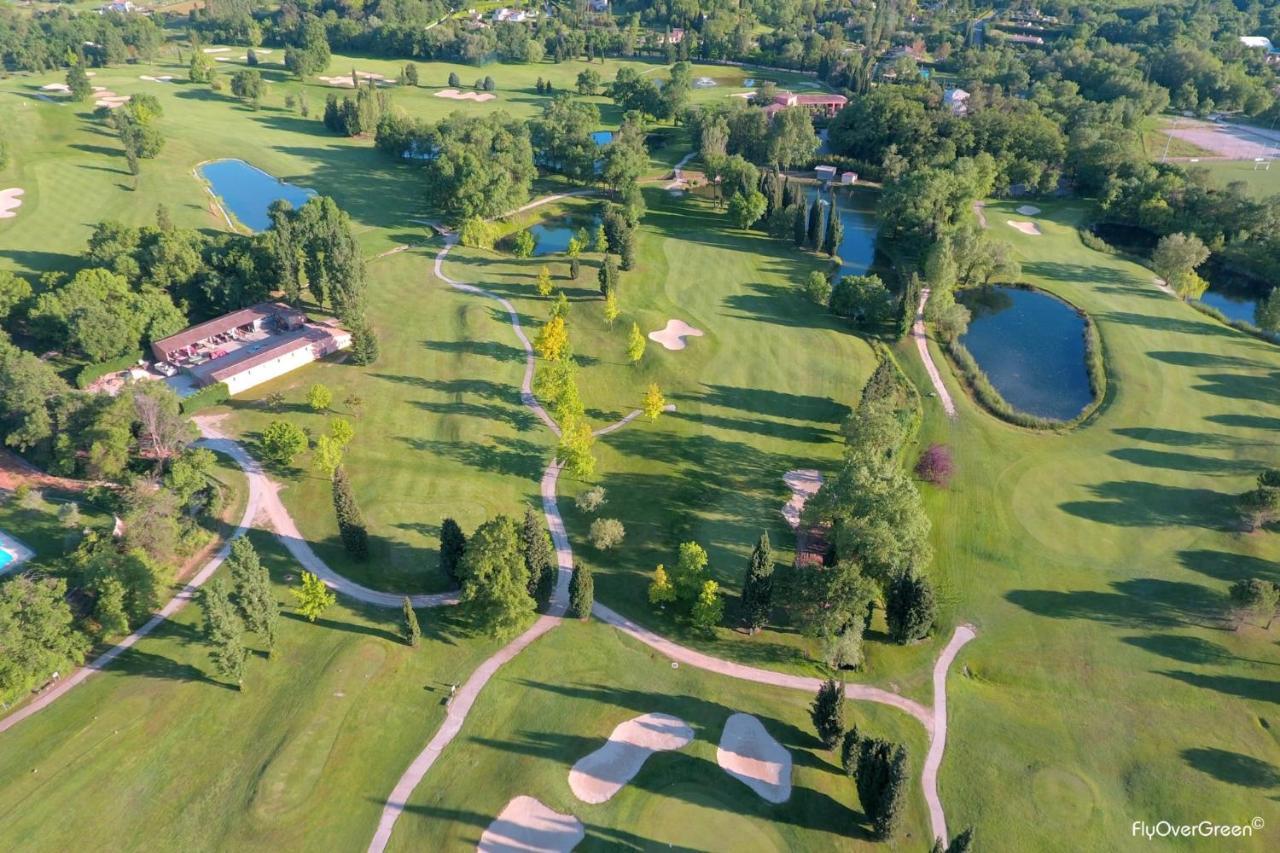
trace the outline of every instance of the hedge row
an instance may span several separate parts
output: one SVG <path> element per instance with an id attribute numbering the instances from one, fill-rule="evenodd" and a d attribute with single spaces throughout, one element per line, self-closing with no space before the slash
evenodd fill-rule
<path id="1" fill-rule="evenodd" d="M 136 350 L 118 357 L 101 362 L 85 365 L 75 374 L 74 383 L 77 388 L 83 390 L 87 388 L 98 379 L 108 374 L 124 370 L 133 366 L 144 357 L 142 350 Z"/>
<path id="2" fill-rule="evenodd" d="M 191 414 L 199 410 L 226 402 L 230 398 L 230 393 L 226 384 L 220 382 L 201 389 L 181 401 L 181 413 L 186 414 Z"/>

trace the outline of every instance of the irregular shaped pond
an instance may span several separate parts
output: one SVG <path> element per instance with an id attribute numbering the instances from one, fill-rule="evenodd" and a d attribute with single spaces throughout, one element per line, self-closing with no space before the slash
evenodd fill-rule
<path id="1" fill-rule="evenodd" d="M 597 220 L 584 218 L 555 219 L 533 225 L 529 229 L 535 239 L 534 257 L 555 254 L 563 254 L 567 252 L 570 239 L 581 229 L 586 229 L 589 238 L 594 236 Z"/>
<path id="2" fill-rule="evenodd" d="M 1259 300 L 1255 297 L 1238 291 L 1219 290 L 1212 287 L 1198 298 L 1201 303 L 1219 311 L 1229 320 L 1256 323 Z"/>
<path id="3" fill-rule="evenodd" d="M 875 215 L 875 197 L 871 190 L 857 186 L 842 188 L 827 192 L 821 192 L 821 196 L 829 205 L 833 199 L 843 226 L 843 237 L 838 251 L 841 261 L 840 275 L 863 275 L 871 266 L 874 256 L 878 225 Z M 806 200 L 810 205 L 820 194 L 818 187 L 811 185 L 806 192 Z"/>
<path id="4" fill-rule="evenodd" d="M 229 159 L 214 161 L 200 165 L 198 174 L 211 185 L 213 194 L 217 196 L 235 218 L 254 231 L 265 231 L 271 224 L 267 211 L 271 204 L 277 200 L 285 200 L 295 208 L 301 207 L 316 192 L 283 181 L 241 160 Z"/>
<path id="5" fill-rule="evenodd" d="M 983 287 L 962 292 L 957 298 L 973 313 L 968 332 L 960 339 L 997 390 L 1012 407 L 1032 415 L 1060 420 L 1070 420 L 1092 401 L 1093 397 L 1085 362 L 1085 320 L 1075 309 L 1061 300 L 1039 291 L 1012 287 Z"/>

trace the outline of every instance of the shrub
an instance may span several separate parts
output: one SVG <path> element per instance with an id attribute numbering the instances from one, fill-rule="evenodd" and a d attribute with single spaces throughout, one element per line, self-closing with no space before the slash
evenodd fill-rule
<path id="1" fill-rule="evenodd" d="M 598 518 L 593 521 L 590 527 L 589 537 L 594 547 L 599 550 L 608 550 L 621 543 L 625 536 L 625 530 L 623 524 L 617 519 Z"/>
<path id="2" fill-rule="evenodd" d="M 180 401 L 180 413 L 188 415 L 205 408 L 225 403 L 231 397 L 227 384 L 219 382 L 201 389 Z"/>
<path id="3" fill-rule="evenodd" d="M 589 617 L 593 605 L 594 595 L 593 577 L 590 568 L 575 564 L 570 581 L 569 590 L 570 601 L 569 608 L 569 615 L 584 620 Z"/>
<path id="4" fill-rule="evenodd" d="M 915 467 L 916 474 L 922 479 L 936 486 L 947 488 L 954 473 L 954 464 L 950 450 L 946 445 L 934 443 L 922 453 Z"/>
<path id="5" fill-rule="evenodd" d="M 578 510 L 585 512 L 592 513 L 596 512 L 599 508 L 607 502 L 606 491 L 602 486 L 597 485 L 581 493 L 575 500 L 575 505 Z"/>

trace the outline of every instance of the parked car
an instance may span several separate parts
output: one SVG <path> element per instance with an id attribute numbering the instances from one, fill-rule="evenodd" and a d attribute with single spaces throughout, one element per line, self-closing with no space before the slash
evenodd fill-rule
<path id="1" fill-rule="evenodd" d="M 178 369 L 173 365 L 165 361 L 159 361 L 154 366 L 156 371 L 163 375 L 163 376 L 170 377 L 177 375 Z"/>

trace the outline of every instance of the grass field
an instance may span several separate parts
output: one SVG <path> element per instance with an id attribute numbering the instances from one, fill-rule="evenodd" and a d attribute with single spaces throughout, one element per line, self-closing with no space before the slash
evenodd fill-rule
<path id="1" fill-rule="evenodd" d="M 462 681 L 494 644 L 460 636 L 452 608 L 422 614 L 424 645 L 412 650 L 395 637 L 398 614 L 348 607 L 344 600 L 313 626 L 287 612 L 272 660 L 256 654 L 248 665 L 243 694 L 216 681 L 200 634 L 199 607 L 189 607 L 121 657 L 117 663 L 0 738 L 0 845 L 7 849 L 64 849 L 82 842 L 88 831 L 119 849 L 159 846 L 171 849 L 363 849 L 387 793 L 405 764 L 442 720 L 449 683 Z M 284 588 L 297 572 L 273 536 L 256 533 L 252 537 L 277 583 L 277 599 L 291 605 Z"/>
<path id="2" fill-rule="evenodd" d="M 1217 183 L 1224 187 L 1234 182 L 1242 182 L 1248 195 L 1259 200 L 1280 194 L 1280 162 L 1272 162 L 1269 168 L 1258 167 L 1251 161 L 1203 161 L 1196 164 L 1186 164 L 1188 168 L 1205 169 Z"/>
<path id="3" fill-rule="evenodd" d="M 601 623 L 568 622 L 537 642 L 502 671 L 480 697 L 462 733 L 408 803 L 392 837 L 390 850 L 473 850 L 480 834 L 513 796 L 532 795 L 558 811 L 575 815 L 586 825 L 587 837 L 579 849 L 786 850 L 927 849 L 928 829 L 923 797 L 914 789 L 901 834 L 893 845 L 870 843 L 852 781 L 843 775 L 836 755 L 824 749 L 812 733 L 806 694 L 752 685 L 683 668 L 673 670 L 666 659 Z M 568 787 L 568 770 L 577 760 L 603 744 L 616 724 L 650 711 L 676 715 L 694 728 L 695 740 L 681 751 L 655 754 L 627 786 L 605 804 L 587 806 Z M 785 804 L 771 805 L 716 766 L 716 747 L 727 717 L 739 711 L 758 715 L 768 731 L 793 753 L 793 797 Z M 925 750 L 924 734 L 914 721 L 891 710 L 851 703 L 845 717 L 863 731 L 907 744 L 915 779 Z"/>
<path id="4" fill-rule="evenodd" d="M 1280 580 L 1280 544 L 1275 533 L 1237 534 L 1231 504 L 1262 466 L 1280 463 L 1280 350 L 1225 327 L 1153 288 L 1149 270 L 1081 246 L 1076 231 L 1081 209 L 1047 204 L 1038 238 L 1002 226 L 1015 204 L 989 204 L 988 221 L 1021 252 L 1026 280 L 1081 305 L 1098 322 L 1112 389 L 1097 418 L 1069 435 L 1042 435 L 1005 425 L 977 408 L 944 370 L 961 411 L 950 422 L 931 401 L 923 440 L 948 442 L 957 454 L 958 476 L 951 490 L 926 493 L 948 612 L 978 625 L 979 637 L 964 653 L 969 676 L 951 679 L 951 738 L 939 785 L 952 825 L 976 824 L 984 848 L 1005 850 L 1117 849 L 1129 846 L 1131 821 L 1208 819 L 1244 823 L 1257 814 L 1274 826 L 1280 815 L 1274 796 L 1280 777 L 1275 671 L 1280 662 L 1273 636 L 1251 627 L 1236 632 L 1220 621 L 1227 585 L 1245 575 Z M 899 352 L 921 387 L 929 386 L 910 345 Z M 1236 849 L 1268 849 L 1268 840 L 1256 836 Z"/>

